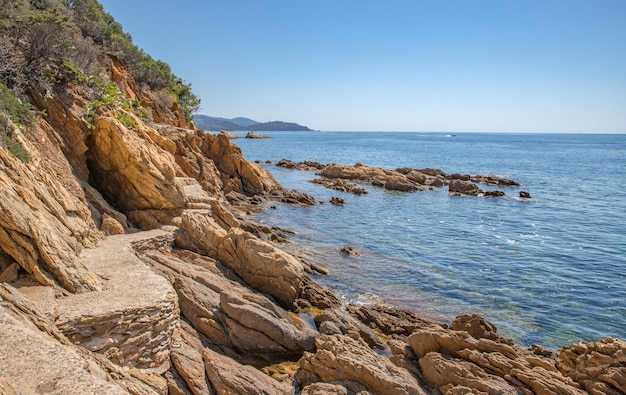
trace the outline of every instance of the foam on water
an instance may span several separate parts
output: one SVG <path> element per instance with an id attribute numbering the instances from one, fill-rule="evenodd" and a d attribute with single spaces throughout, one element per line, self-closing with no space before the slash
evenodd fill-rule
<path id="1" fill-rule="evenodd" d="M 294 188 L 327 202 L 331 196 L 339 196 L 347 202 L 343 207 L 328 204 L 305 208 L 281 204 L 274 210 L 260 213 L 258 219 L 269 224 L 297 230 L 293 240 L 305 247 L 313 259 L 330 268 L 333 274 L 317 279 L 349 300 L 366 303 L 382 300 L 418 311 L 427 316 L 448 320 L 459 314 L 476 312 L 484 315 L 498 326 L 500 332 L 524 344 L 538 343 L 551 347 L 582 341 L 592 341 L 608 336 L 626 338 L 626 199 L 622 187 L 626 174 L 626 135 L 567 135 L 459 134 L 453 139 L 441 134 L 413 133 L 345 133 L 275 132 L 269 140 L 236 140 L 248 160 L 311 160 L 326 163 L 353 164 L 357 162 L 393 169 L 400 167 L 437 167 L 449 173 L 493 173 L 522 182 L 523 188 L 503 188 L 508 196 L 503 198 L 463 197 L 449 196 L 446 189 L 412 193 L 388 192 L 368 185 L 369 194 L 357 196 L 327 189 L 307 181 L 316 177 L 313 173 L 283 169 L 270 165 L 266 166 L 286 188 Z M 363 255 L 343 256 L 338 249 L 345 245 L 361 250 Z M 528 201 L 515 198 L 520 189 L 529 191 L 533 198 Z"/>

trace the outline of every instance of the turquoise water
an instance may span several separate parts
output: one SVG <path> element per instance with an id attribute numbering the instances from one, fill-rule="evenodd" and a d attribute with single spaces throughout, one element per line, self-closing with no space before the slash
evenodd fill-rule
<path id="1" fill-rule="evenodd" d="M 498 134 L 459 133 L 454 137 L 434 133 L 274 132 L 268 140 L 235 140 L 248 160 L 275 161 L 285 158 L 295 161 L 311 160 L 324 163 L 353 164 L 357 162 L 393 169 L 400 167 L 437 167 L 448 173 L 493 173 L 521 182 L 522 188 L 504 189 L 509 198 L 450 197 L 446 189 L 411 193 L 388 192 L 368 185 L 367 195 L 357 196 L 330 190 L 308 182 L 316 176 L 312 172 L 289 170 L 264 164 L 286 188 L 304 191 L 325 202 L 336 195 L 347 201 L 344 207 L 327 204 L 304 208 L 283 204 L 259 214 L 258 221 L 298 231 L 293 239 L 307 250 L 309 258 L 330 268 L 333 274 L 317 278 L 347 300 L 366 303 L 383 300 L 439 320 L 448 321 L 460 314 L 474 312 L 481 314 L 498 326 L 500 333 L 526 345 L 537 343 L 553 348 L 580 341 L 594 341 L 607 336 L 626 338 L 626 194 L 623 187 L 626 180 L 626 135 Z M 363 255 L 344 257 L 338 250 L 345 245 L 361 250 Z M 525 201 L 515 198 L 519 190 L 529 191 L 533 199 Z"/>

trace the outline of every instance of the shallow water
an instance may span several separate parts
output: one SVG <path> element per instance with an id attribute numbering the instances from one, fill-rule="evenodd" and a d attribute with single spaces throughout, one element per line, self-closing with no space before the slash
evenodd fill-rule
<path id="1" fill-rule="evenodd" d="M 539 343 L 552 348 L 579 341 L 594 341 L 606 336 L 626 338 L 626 198 L 622 186 L 626 178 L 626 135 L 496 134 L 466 133 L 450 137 L 438 133 L 272 132 L 269 140 L 236 140 L 247 159 L 276 162 L 282 158 L 344 164 L 360 163 L 393 169 L 400 167 L 437 167 L 448 173 L 493 173 L 521 182 L 522 188 L 501 188 L 508 194 L 505 198 L 464 197 L 448 196 L 447 189 L 410 193 L 391 192 L 369 186 L 367 195 L 357 196 L 332 190 L 307 182 L 316 176 L 312 173 L 265 165 L 286 188 L 300 190 L 327 202 L 331 196 L 339 196 L 347 202 L 344 207 L 327 204 L 304 208 L 283 204 L 259 214 L 257 220 L 297 231 L 294 241 L 305 247 L 313 260 L 330 268 L 333 274 L 317 278 L 348 300 L 367 303 L 381 299 L 433 318 L 448 321 L 460 314 L 474 312 L 482 314 L 499 327 L 499 332 L 523 344 Z M 345 257 L 338 250 L 345 245 L 361 250 L 363 255 Z M 527 201 L 515 198 L 520 190 L 529 191 L 533 198 Z"/>

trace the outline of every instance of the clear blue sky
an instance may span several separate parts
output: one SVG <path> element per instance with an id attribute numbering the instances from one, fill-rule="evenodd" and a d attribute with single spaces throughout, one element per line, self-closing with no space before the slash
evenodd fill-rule
<path id="1" fill-rule="evenodd" d="M 275 120 L 292 121 L 320 130 L 472 131 L 547 132 L 626 132 L 626 0 L 392 0 L 388 1 L 348 0 L 177 0 L 100 0 L 104 6 L 147 53 L 170 64 L 175 74 L 189 82 L 202 100 L 201 114 L 231 118 L 242 115 L 262 122 Z"/>

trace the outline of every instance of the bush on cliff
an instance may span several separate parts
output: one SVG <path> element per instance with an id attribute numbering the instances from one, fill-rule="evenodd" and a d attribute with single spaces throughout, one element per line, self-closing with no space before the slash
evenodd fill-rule
<path id="1" fill-rule="evenodd" d="M 101 76 L 105 72 L 101 60 L 103 54 L 121 60 L 142 88 L 148 90 L 166 90 L 183 110 L 187 119 L 191 120 L 193 113 L 197 111 L 201 100 L 191 91 L 191 86 L 173 74 L 169 66 L 163 62 L 152 58 L 134 44 L 131 38 L 113 18 L 105 12 L 98 0 L 4 0 L 0 10 L 0 75 L 17 96 L 25 99 L 27 90 L 34 87 L 48 95 L 53 94 L 55 86 L 69 84 L 82 85 L 89 84 L 90 78 Z"/>
<path id="2" fill-rule="evenodd" d="M 0 80 L 0 146 L 4 147 L 16 157 L 24 162 L 30 161 L 30 155 L 19 142 L 15 140 L 13 126 L 9 123 L 9 119 L 16 125 L 23 128 L 31 125 L 34 120 L 34 115 L 29 104 L 18 99 L 2 80 Z"/>

